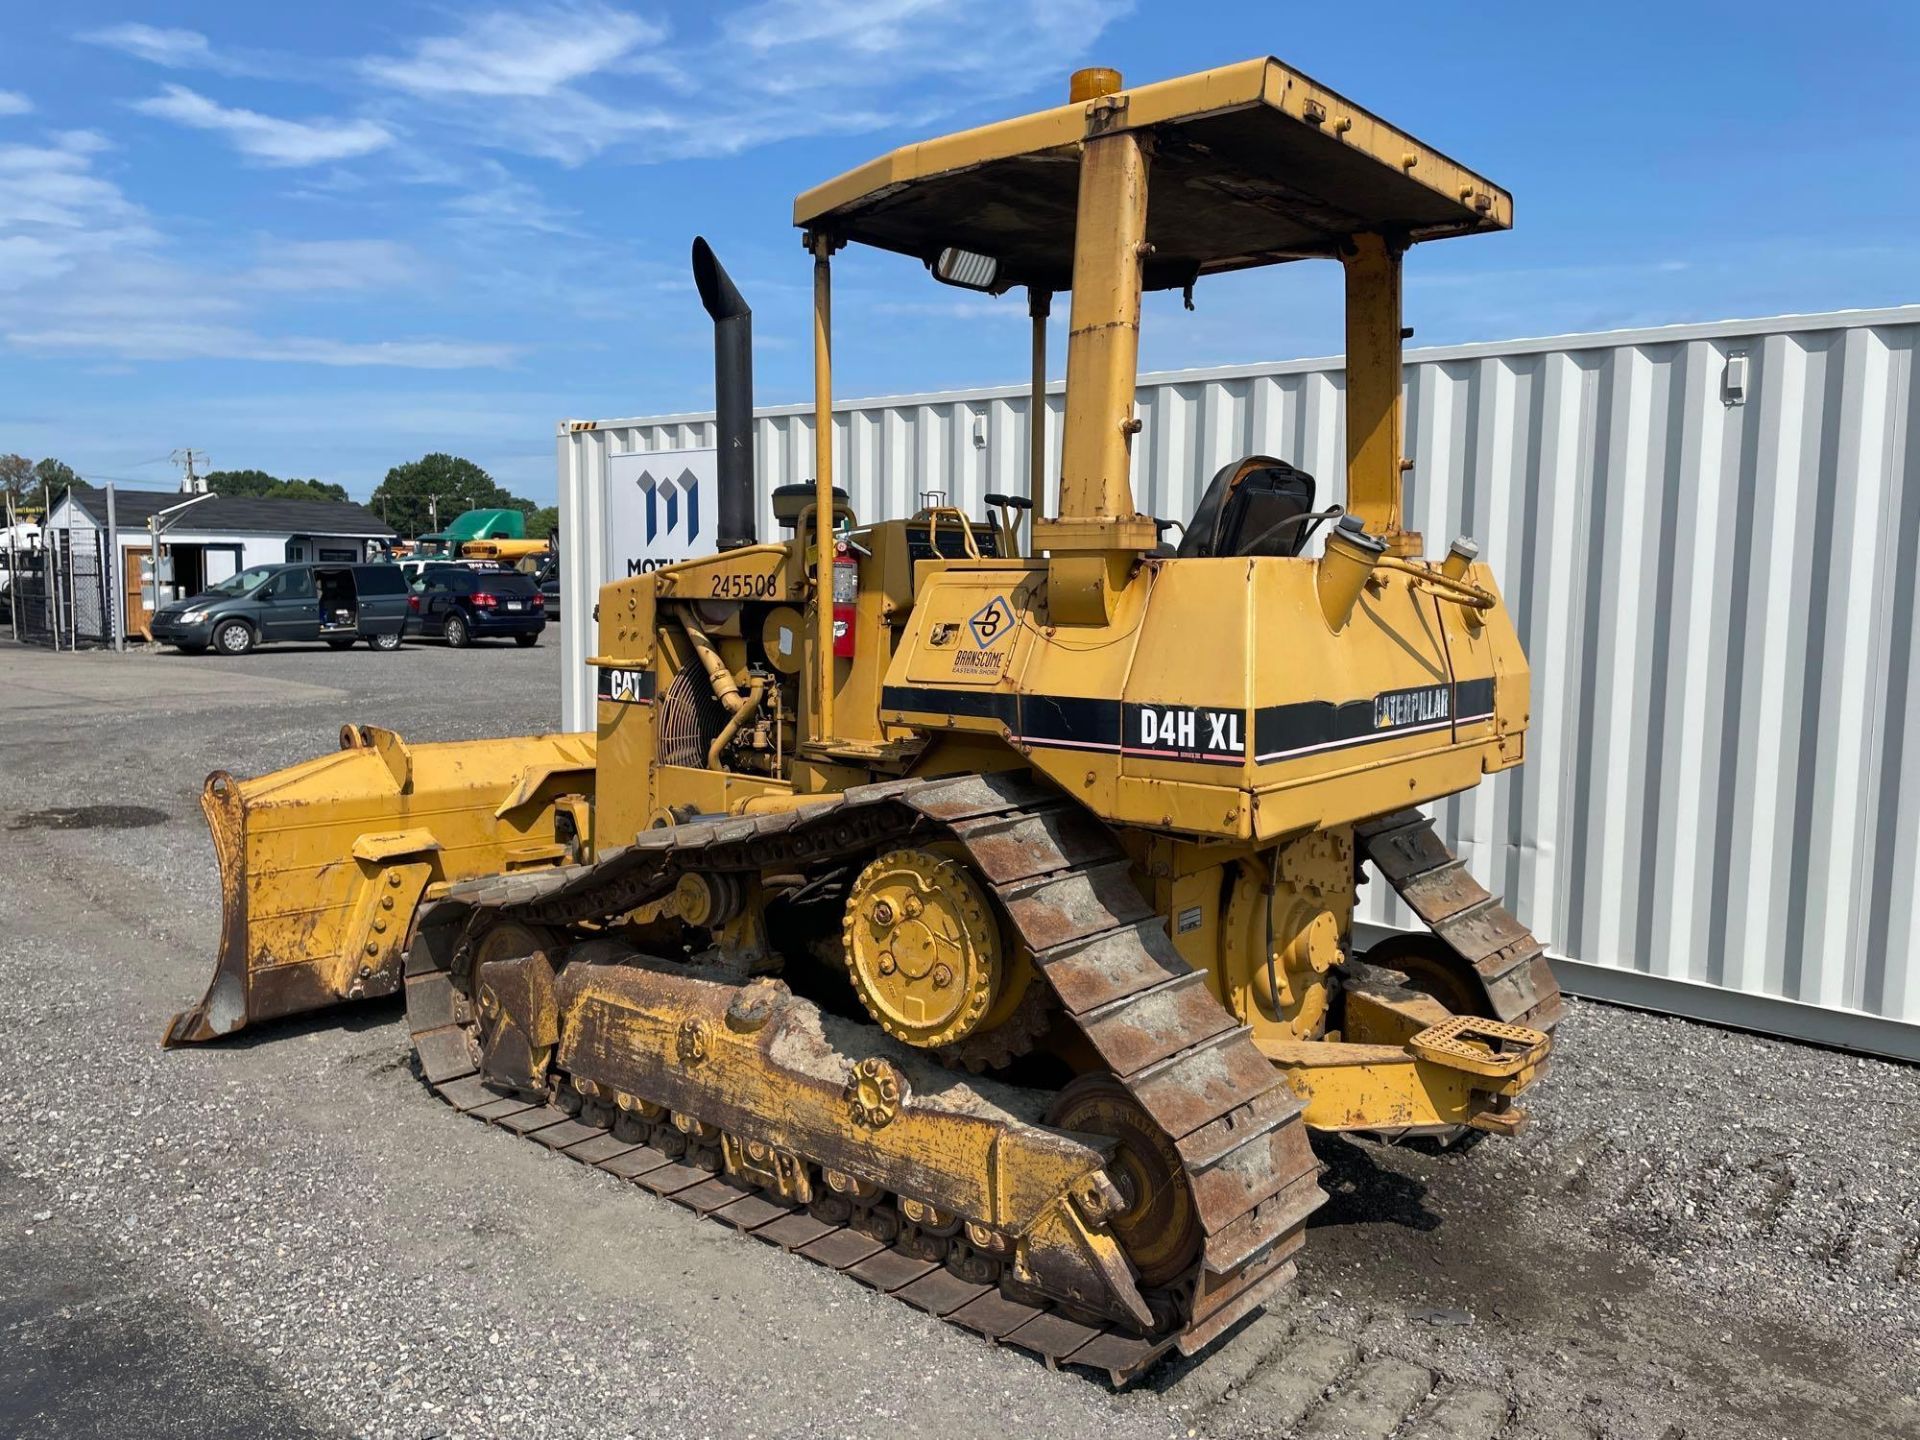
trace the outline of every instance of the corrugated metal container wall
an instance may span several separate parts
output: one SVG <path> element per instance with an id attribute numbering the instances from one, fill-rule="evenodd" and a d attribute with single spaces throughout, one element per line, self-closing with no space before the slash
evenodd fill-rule
<path id="1" fill-rule="evenodd" d="M 1498 573 L 1535 666 L 1527 765 L 1437 807 L 1449 841 L 1549 944 L 1570 990 L 1844 1046 L 1920 1058 L 1920 962 L 1914 948 L 1920 876 L 1920 620 L 1920 401 L 1913 380 L 1920 307 L 1413 351 L 1408 358 L 1409 517 L 1436 554 L 1457 533 L 1476 537 Z M 1273 453 L 1315 474 L 1333 499 L 1342 495 L 1342 373 L 1337 359 L 1143 376 L 1133 482 L 1142 509 L 1183 518 L 1215 469 L 1246 453 Z M 1024 488 L 1028 405 L 1020 387 L 847 403 L 837 407 L 836 477 L 867 519 L 908 514 L 928 488 L 979 514 L 986 491 Z M 710 416 L 680 416 L 560 428 L 563 526 L 594 525 L 605 452 L 711 444 Z M 763 497 L 772 484 L 810 479 L 811 410 L 793 405 L 758 412 L 763 536 L 774 533 Z M 586 613 L 600 577 L 569 574 L 567 725 L 592 725 Z M 1412 927 L 1412 915 L 1374 886 L 1362 915 L 1372 925 Z M 1057 457 L 1060 397 L 1055 390 L 1048 421 Z"/>

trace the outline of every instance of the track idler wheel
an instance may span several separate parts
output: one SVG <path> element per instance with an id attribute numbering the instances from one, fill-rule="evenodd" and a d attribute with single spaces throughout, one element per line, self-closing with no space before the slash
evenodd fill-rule
<path id="1" fill-rule="evenodd" d="M 843 924 L 843 947 L 850 976 L 862 1003 L 891 1037 L 925 1050 L 952 1046 L 1003 1018 L 1021 998 L 1008 984 L 1008 967 L 996 917 L 979 885 L 958 862 L 927 850 L 901 849 L 882 854 L 862 871 L 850 888 Z"/>
<path id="2" fill-rule="evenodd" d="M 556 936 L 544 928 L 506 919 L 488 924 L 469 940 L 460 970 L 464 970 L 476 1026 L 477 1059 L 485 1075 L 496 1083 L 531 1093 L 545 1089 L 548 1068 L 559 1039 L 558 1009 L 554 991 L 555 963 L 561 950 Z"/>
<path id="3" fill-rule="evenodd" d="M 1360 957 L 1365 963 L 1405 974 L 1408 988 L 1438 1001 L 1454 1014 L 1498 1019 L 1481 979 L 1468 963 L 1439 938 L 1430 934 L 1411 933 L 1391 936 L 1378 942 Z"/>
<path id="4" fill-rule="evenodd" d="M 1108 1218 L 1108 1225 L 1133 1264 L 1145 1289 L 1168 1285 L 1187 1273 L 1196 1261 L 1204 1236 L 1195 1202 L 1180 1158 L 1172 1142 L 1111 1074 L 1087 1074 L 1076 1079 L 1054 1100 L 1046 1122 L 1056 1128 L 1115 1139 L 1120 1145 L 1106 1171 L 1125 1201 L 1125 1208 Z"/>

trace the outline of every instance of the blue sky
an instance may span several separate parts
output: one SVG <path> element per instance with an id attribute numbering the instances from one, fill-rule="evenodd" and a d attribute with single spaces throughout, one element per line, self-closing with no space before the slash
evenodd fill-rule
<path id="1" fill-rule="evenodd" d="M 1142 81 L 1272 52 L 1501 183 L 1517 197 L 1513 234 L 1422 247 L 1409 265 L 1408 320 L 1427 344 L 1920 301 L 1920 106 L 1912 91 L 1920 6 L 1672 2 L 1665 4 L 1134 4 L 1105 0 L 764 0 L 724 5 L 577 0 L 488 6 L 343 0 L 324 5 L 9 4 L 0 18 L 0 450 L 61 457 L 89 476 L 169 486 L 168 450 L 193 444 L 220 466 L 321 477 L 364 497 L 393 463 L 441 448 L 474 458 L 524 495 L 552 497 L 554 421 L 699 409 L 711 404 L 708 332 L 685 269 L 690 236 L 707 234 L 755 307 L 760 400 L 804 399 L 808 382 L 807 265 L 789 221 L 792 195 L 900 143 L 1058 102 L 1076 65 L 1101 62 Z M 836 262 L 836 358 L 841 394 L 871 395 L 1016 380 L 1025 366 L 1024 307 L 937 287 L 910 261 L 858 252 Z M 1332 266 L 1291 266 L 1202 285 L 1192 316 L 1164 297 L 1149 307 L 1143 358 L 1152 369 L 1290 358 L 1339 350 L 1338 277 Z"/>

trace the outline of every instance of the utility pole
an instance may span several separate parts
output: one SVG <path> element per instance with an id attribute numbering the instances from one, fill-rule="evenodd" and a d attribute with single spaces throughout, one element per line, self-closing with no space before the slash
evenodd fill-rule
<path id="1" fill-rule="evenodd" d="M 437 492 L 432 492 L 425 497 L 429 506 L 430 514 L 429 534 L 439 534 L 441 529 L 438 517 L 438 503 L 441 498 L 445 498 L 466 508 L 469 498 L 455 492 L 444 496 Z"/>
<path id="2" fill-rule="evenodd" d="M 205 476 L 196 473 L 196 465 L 204 465 L 208 459 L 205 453 L 189 447 L 171 451 L 171 461 L 183 469 L 180 493 L 187 494 L 206 493 Z"/>
<path id="3" fill-rule="evenodd" d="M 107 609 L 106 623 L 107 637 L 116 652 L 125 653 L 125 561 L 120 550 L 115 482 L 108 481 L 105 486 L 105 501 L 107 532 L 107 557 L 104 569 L 103 599 Z"/>

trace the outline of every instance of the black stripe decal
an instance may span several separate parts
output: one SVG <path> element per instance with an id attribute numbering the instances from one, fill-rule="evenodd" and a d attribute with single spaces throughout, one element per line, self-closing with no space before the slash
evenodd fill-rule
<path id="1" fill-rule="evenodd" d="M 1019 736 L 1028 743 L 1059 748 L 1099 750 L 1113 753 L 1120 748 L 1122 707 L 1118 701 L 1091 698 L 1042 695 L 1025 695 L 1021 697 Z"/>
<path id="2" fill-rule="evenodd" d="M 1053 747 L 1118 751 L 1120 703 L 1101 699 L 908 686 L 884 686 L 882 694 L 883 709 L 993 719 L 1004 725 L 1012 737 L 1034 744 Z"/>
<path id="3" fill-rule="evenodd" d="M 881 697 L 884 710 L 993 719 L 1005 727 L 1011 738 L 1037 746 L 1114 752 L 1205 763 L 1242 764 L 1246 757 L 1238 751 L 1208 753 L 1204 742 L 1187 751 L 1168 743 L 1134 744 L 1132 730 L 1123 730 L 1123 720 L 1130 716 L 1137 726 L 1140 711 L 1198 708 L 1204 737 L 1212 733 L 1205 717 L 1219 708 L 1140 705 L 1093 698 L 910 686 L 885 686 Z M 1489 677 L 1427 688 L 1448 694 L 1450 715 L 1429 706 L 1411 712 L 1424 717 L 1411 723 L 1380 724 L 1381 697 L 1340 702 L 1314 701 L 1259 708 L 1254 714 L 1254 761 L 1261 764 L 1422 733 L 1449 732 L 1455 724 L 1482 721 L 1493 713 L 1494 681 Z"/>
<path id="4" fill-rule="evenodd" d="M 964 690 L 906 686 L 883 686 L 881 703 L 883 709 L 954 715 L 970 718 L 989 718 L 999 720 L 1011 730 L 1017 729 L 1018 696 L 1009 692 Z"/>
<path id="5" fill-rule="evenodd" d="M 1425 705 L 1384 706 L 1384 700 L 1419 695 L 1420 691 L 1385 692 L 1371 699 L 1340 702 L 1307 702 L 1259 709 L 1255 717 L 1255 763 L 1262 764 L 1415 734 L 1449 731 L 1457 724 L 1481 722 L 1493 714 L 1495 682 L 1490 676 L 1446 686 L 1423 687 L 1430 694 Z M 1448 697 L 1443 712 L 1430 703 L 1443 693 Z M 1399 721 L 1402 715 L 1416 716 L 1412 721 Z"/>
<path id="6" fill-rule="evenodd" d="M 1374 701 L 1370 700 L 1339 702 L 1314 701 L 1257 709 L 1254 724 L 1256 763 L 1266 763 L 1272 759 L 1372 740 L 1376 734 L 1373 723 Z"/>
<path id="7" fill-rule="evenodd" d="M 1463 723 L 1481 720 L 1492 716 L 1495 708 L 1495 682 L 1492 676 L 1456 682 L 1456 722 Z"/>

